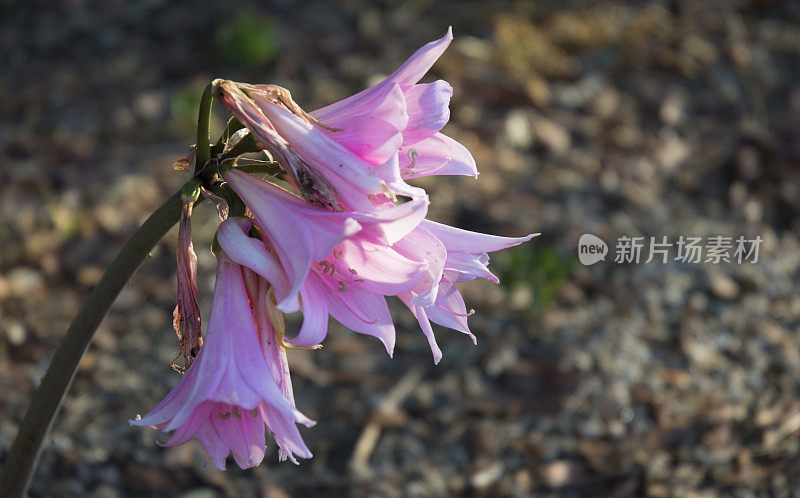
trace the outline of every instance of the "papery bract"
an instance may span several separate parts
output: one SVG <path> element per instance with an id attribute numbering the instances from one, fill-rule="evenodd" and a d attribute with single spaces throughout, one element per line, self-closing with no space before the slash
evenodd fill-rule
<path id="1" fill-rule="evenodd" d="M 201 316 L 197 298 L 197 259 L 193 248 L 191 234 L 191 216 L 195 199 L 187 195 L 182 195 L 182 210 L 179 227 L 177 254 L 177 304 L 173 313 L 173 327 L 178 337 L 180 349 L 179 356 L 182 352 L 184 359 L 183 369 L 189 368 L 202 344 Z M 185 324 L 182 331 L 181 320 Z"/>

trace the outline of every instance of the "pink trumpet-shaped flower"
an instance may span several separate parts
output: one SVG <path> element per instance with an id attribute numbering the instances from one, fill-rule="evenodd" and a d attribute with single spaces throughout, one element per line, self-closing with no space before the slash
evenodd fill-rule
<path id="1" fill-rule="evenodd" d="M 392 144 L 395 153 L 399 151 L 399 162 L 397 169 L 401 178 L 413 178 L 432 175 L 461 175 L 478 176 L 474 159 L 467 149 L 455 140 L 439 132 L 449 119 L 449 102 L 453 88 L 446 82 L 441 80 L 431 83 L 418 83 L 449 45 L 453 38 L 451 28 L 445 36 L 420 48 L 397 70 L 379 83 L 350 97 L 310 113 L 312 117 L 328 126 L 343 130 L 325 132 L 352 150 L 360 152 L 366 147 L 360 140 L 378 150 L 390 149 L 385 144 Z M 380 154 L 372 164 L 385 164 L 384 156 Z M 393 182 L 387 181 L 391 189 Z"/>
<path id="2" fill-rule="evenodd" d="M 347 209 L 362 211 L 370 207 L 369 197 L 382 194 L 391 199 L 396 194 L 418 199 L 426 194 L 422 189 L 408 185 L 404 179 L 430 175 L 459 174 L 478 176 L 474 160 L 465 147 L 439 132 L 449 119 L 449 101 L 452 94 L 451 85 L 441 80 L 431 83 L 417 83 L 452 41 L 452 33 L 449 29 L 444 37 L 421 48 L 390 76 L 374 86 L 348 98 L 308 114 L 302 112 L 296 104 L 287 104 L 287 91 L 268 85 L 246 85 L 254 101 L 269 124 L 269 129 L 277 132 L 312 170 L 323 176 L 338 193 L 338 202 Z M 253 122 L 256 118 L 248 115 L 246 123 L 257 135 L 265 127 L 264 123 Z"/>
<path id="3" fill-rule="evenodd" d="M 167 431 L 176 430 L 165 445 L 172 446 L 182 444 L 196 436 L 218 468 L 224 469 L 227 456 L 232 452 L 237 464 L 243 468 L 258 465 L 263 458 L 265 450 L 265 425 L 268 427 L 286 456 L 293 458 L 292 454 L 308 459 L 312 455 L 301 439 L 295 423 L 311 426 L 315 423 L 297 410 L 278 385 L 272 372 L 276 368 L 274 353 L 266 354 L 256 327 L 257 318 L 251 309 L 241 267 L 230 260 L 221 252 L 218 258 L 218 267 L 206 340 L 193 364 L 171 392 L 146 415 L 131 421 L 132 425 L 149 426 Z"/>
<path id="4" fill-rule="evenodd" d="M 414 288 L 428 276 L 428 263 L 418 254 L 409 253 L 418 259 L 409 258 L 366 233 L 359 233 L 335 245 L 331 252 L 313 263 L 300 289 L 301 308 L 304 316 L 302 328 L 290 344 L 299 347 L 311 347 L 320 343 L 326 334 L 329 315 L 353 331 L 378 337 L 391 356 L 395 341 L 395 331 L 384 296 L 396 295 Z M 277 292 L 288 286 L 288 280 L 281 272 L 281 268 L 263 241 L 248 236 L 252 222 L 243 219 L 230 219 L 222 224 L 218 232 L 218 240 L 223 250 L 235 261 L 240 262 L 274 284 Z"/>
<path id="5" fill-rule="evenodd" d="M 267 280 L 251 270 L 243 268 L 244 279 L 259 334 L 260 341 L 266 356 L 270 374 L 286 400 L 295 406 L 293 391 L 286 352 L 281 342 L 285 329 L 282 313 L 277 309 L 272 288 Z M 279 456 L 282 461 L 288 459 L 297 464 L 294 454 L 309 458 L 310 453 L 300 439 L 281 437 L 277 434 L 292 433 L 297 432 L 293 422 L 283 417 L 272 407 L 266 407 L 267 414 L 266 421 L 267 427 L 279 446 Z"/>
<path id="6" fill-rule="evenodd" d="M 310 204 L 280 187 L 239 171 L 231 170 L 224 173 L 224 177 L 253 213 L 259 228 L 263 230 L 283 267 L 290 284 L 287 292 L 283 294 L 280 282 L 273 282 L 278 288 L 278 308 L 284 311 L 295 311 L 299 308 L 298 295 L 313 265 L 332 255 L 336 247 L 359 234 L 360 248 L 364 252 L 389 251 L 388 246 L 401 240 L 421 222 L 427 212 L 427 198 L 413 200 L 398 206 L 389 204 L 373 207 L 372 212 L 333 212 Z M 385 282 L 385 278 L 391 279 L 395 270 L 387 270 L 387 277 L 377 276 L 375 282 Z M 246 257 L 236 261 L 246 264 Z M 416 272 L 422 266 L 421 262 L 416 264 Z"/>

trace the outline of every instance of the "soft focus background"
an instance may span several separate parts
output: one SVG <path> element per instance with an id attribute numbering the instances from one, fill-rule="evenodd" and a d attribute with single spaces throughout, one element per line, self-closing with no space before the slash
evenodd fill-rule
<path id="1" fill-rule="evenodd" d="M 420 182 L 432 195 L 431 217 L 463 228 L 505 235 L 543 232 L 537 240 L 492 258 L 503 285 L 476 281 L 461 288 L 477 314 L 470 320 L 479 345 L 455 332 L 436 328 L 445 357 L 436 367 L 412 315 L 395 306 L 399 343 L 391 360 L 377 341 L 333 326 L 323 351 L 290 354 L 298 407 L 320 423 L 301 432 L 316 457 L 298 466 L 278 462 L 273 443 L 263 466 L 247 471 L 203 467 L 204 453 L 196 442 L 175 448 L 158 447 L 165 435 L 128 425 L 128 419 L 151 408 L 179 379 L 168 365 L 178 350 L 170 319 L 175 299 L 175 232 L 168 235 L 132 280 L 97 333 L 49 439 L 30 495 L 37 497 L 224 496 L 787 496 L 800 494 L 800 295 L 798 291 L 800 256 L 800 5 L 793 0 L 464 2 L 284 0 L 280 2 L 4 0 L 0 10 L 0 463 L 39 378 L 80 303 L 119 248 L 144 218 L 185 180 L 170 165 L 192 145 L 199 94 L 214 77 L 283 84 L 308 111 L 349 95 L 392 71 L 418 47 L 454 28 L 455 41 L 427 78 L 446 78 L 455 89 L 447 133 L 471 148 L 481 172 L 480 178 L 433 178 Z M 758 264 L 614 264 L 613 257 L 588 268 L 577 262 L 577 239 L 592 232 L 612 245 L 618 236 L 762 236 Z M 215 263 L 207 248 L 216 221 L 211 208 L 202 207 L 195 217 L 203 309 L 207 309 Z"/>

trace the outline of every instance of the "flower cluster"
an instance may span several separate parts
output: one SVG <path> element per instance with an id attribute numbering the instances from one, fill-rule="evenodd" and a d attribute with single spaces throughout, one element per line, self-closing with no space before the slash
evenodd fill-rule
<path id="1" fill-rule="evenodd" d="M 205 340 L 200 339 L 194 256 L 185 228 L 192 208 L 185 208 L 179 247 L 179 302 L 175 318 L 187 369 L 177 386 L 148 414 L 131 422 L 174 432 L 165 445 L 179 445 L 196 436 L 216 466 L 222 469 L 230 452 L 242 469 L 259 464 L 265 453 L 265 427 L 278 443 L 281 458 L 312 457 L 300 436 L 296 424 L 314 424 L 295 407 L 284 348 L 315 348 L 326 338 L 329 316 L 351 330 L 379 338 L 391 357 L 395 343 L 395 330 L 385 296 L 397 296 L 417 319 L 438 364 L 442 356 L 430 322 L 462 332 L 475 341 L 467 322 L 469 312 L 455 284 L 478 278 L 499 282 L 487 267 L 489 253 L 528 241 L 532 236 L 508 238 L 465 231 L 426 219 L 429 201 L 425 190 L 408 184 L 406 180 L 431 175 L 478 175 L 475 162 L 465 147 L 440 132 L 448 120 L 452 89 L 447 82 L 418 83 L 453 39 L 449 30 L 446 36 L 422 47 L 389 77 L 362 92 L 307 114 L 282 87 L 215 80 L 213 95 L 229 109 L 259 150 L 267 151 L 280 169 L 275 175 L 256 174 L 218 156 L 212 160 L 217 180 L 223 181 L 245 208 L 221 222 L 216 235 L 218 268 Z M 283 313 L 303 312 L 300 331 L 291 338 L 285 336 Z M 187 332 L 180 334 L 181 315 Z M 223 152 L 236 149 L 228 143 Z"/>

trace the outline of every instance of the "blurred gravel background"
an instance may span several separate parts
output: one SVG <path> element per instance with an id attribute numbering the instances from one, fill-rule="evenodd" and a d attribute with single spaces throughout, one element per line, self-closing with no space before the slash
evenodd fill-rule
<path id="1" fill-rule="evenodd" d="M 541 231 L 541 238 L 493 259 L 504 285 L 476 282 L 464 286 L 479 346 L 458 333 L 436 329 L 445 357 L 435 368 L 425 340 L 410 314 L 396 307 L 399 338 L 394 360 L 386 357 L 379 342 L 333 326 L 323 351 L 290 354 L 298 406 L 319 424 L 301 432 L 316 457 L 298 466 L 278 462 L 273 443 L 263 466 L 247 471 L 206 468 L 199 443 L 162 449 L 163 434 L 127 426 L 128 419 L 151 408 L 179 379 L 168 366 L 177 351 L 170 320 L 175 298 L 175 232 L 162 242 L 125 290 L 90 347 L 49 440 L 31 491 L 33 497 L 226 496 L 800 496 L 800 295 L 797 291 L 800 262 L 800 4 L 795 1 L 544 1 L 533 2 L 285 1 L 281 2 L 6 0 L 0 2 L 0 400 L 0 465 L 49 357 L 89 289 L 130 234 L 185 179 L 170 166 L 193 142 L 196 107 L 202 87 L 214 77 L 281 84 L 308 110 L 345 97 L 394 70 L 416 48 L 443 35 L 452 23 L 456 40 L 430 74 L 453 84 L 452 121 L 444 130 L 472 149 L 481 173 L 480 180 L 433 178 L 420 182 L 432 195 L 431 217 L 472 230 L 512 235 Z M 577 263 L 577 239 L 590 232 L 613 244 L 618 236 L 760 236 L 764 240 L 758 264 L 615 264 L 612 258 L 588 268 Z M 215 264 L 207 249 L 216 219 L 205 206 L 195 216 L 202 300 L 207 310 Z"/>

